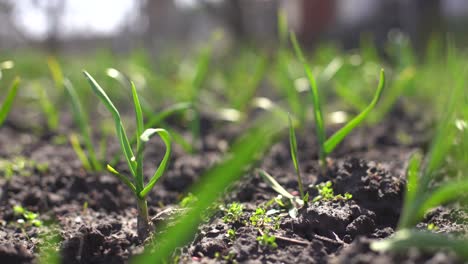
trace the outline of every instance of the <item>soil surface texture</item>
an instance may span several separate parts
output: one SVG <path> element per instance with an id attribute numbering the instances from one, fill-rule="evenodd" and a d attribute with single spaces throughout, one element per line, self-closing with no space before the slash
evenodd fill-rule
<path id="1" fill-rule="evenodd" d="M 295 213 L 284 209 L 284 200 L 274 199 L 278 196 L 255 171 L 246 174 L 223 199 L 219 210 L 205 223 L 201 225 L 193 241 L 181 250 L 177 260 L 182 263 L 424 263 L 462 263 L 452 252 L 443 251 L 428 253 L 413 249 L 400 253 L 377 253 L 368 248 L 371 239 L 385 238 L 394 233 L 400 214 L 405 186 L 405 171 L 409 157 L 415 150 L 426 150 L 428 142 L 425 125 L 394 112 L 385 122 L 375 126 L 356 129 L 338 148 L 328 160 L 328 172 L 320 173 L 317 158 L 318 148 L 312 127 L 298 133 L 299 161 L 305 187 L 311 201 Z M 0 263 L 37 263 L 39 254 L 39 243 L 57 238 L 60 242 L 58 246 L 63 263 L 128 263 L 129 258 L 142 252 L 143 246 L 136 236 L 136 202 L 129 190 L 115 177 L 106 172 L 92 173 L 84 171 L 70 144 L 54 135 L 40 136 L 6 123 L 0 130 L 0 163 L 15 161 L 7 171 L 1 164 L 0 191 Z M 242 130 L 233 126 L 225 126 L 221 129 L 207 129 L 204 133 L 203 144 L 195 154 L 188 154 L 175 145 L 168 170 L 148 197 L 149 212 L 151 216 L 171 217 L 163 214 L 172 208 L 177 208 L 188 187 L 199 179 L 203 172 L 222 158 L 230 143 Z M 282 141 L 275 144 L 258 166 L 267 171 L 291 193 L 298 195 L 297 179 L 289 151 L 287 134 Z M 466 232 L 466 226 L 459 221 L 468 217 L 458 209 L 440 207 L 432 211 L 417 228 L 426 229 L 429 224 L 437 226 L 439 232 Z M 145 157 L 145 175 L 151 175 L 163 155 L 164 143 L 154 139 L 149 145 Z M 18 221 L 22 218 L 12 210 L 16 204 L 38 214 L 44 225 L 38 228 Z M 336 198 L 315 200 L 319 193 L 316 185 L 330 181 Z M 243 208 L 234 218 L 227 217 L 229 208 L 235 202 Z M 119 163 L 116 168 L 125 174 L 125 163 Z M 111 143 L 110 152 L 119 147 Z M 330 127 L 330 133 L 339 127 Z M 276 237 L 274 241 L 267 239 L 272 236 Z M 344 198 L 348 192 L 352 197 Z"/>

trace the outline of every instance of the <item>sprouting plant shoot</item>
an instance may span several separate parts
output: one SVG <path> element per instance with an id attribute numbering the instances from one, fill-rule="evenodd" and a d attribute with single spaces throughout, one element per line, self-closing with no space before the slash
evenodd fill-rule
<path id="1" fill-rule="evenodd" d="M 291 156 L 294 166 L 298 180 L 299 191 L 301 198 L 305 201 L 303 202 L 307 202 L 305 199 L 305 194 L 303 188 L 303 184 L 299 166 L 297 146 L 297 143 L 293 123 L 290 115 L 288 115 L 289 127 L 289 134 L 290 150 Z"/>
<path id="2" fill-rule="evenodd" d="M 10 110 L 14 100 L 16 96 L 19 85 L 20 80 L 17 76 L 13 82 L 5 98 L 3 103 L 0 107 L 0 126 L 3 124 Z"/>
<path id="3" fill-rule="evenodd" d="M 146 239 L 149 235 L 152 229 L 152 225 L 149 218 L 146 198 L 151 190 L 167 168 L 171 152 L 171 139 L 170 135 L 166 130 L 159 128 L 151 128 L 144 130 L 143 117 L 141 107 L 135 86 L 132 82 L 132 94 L 136 118 L 136 131 L 139 136 L 137 140 L 136 149 L 136 153 L 134 154 L 122 122 L 121 117 L 119 112 L 105 92 L 89 73 L 84 70 L 84 74 L 88 80 L 94 92 L 112 115 L 115 123 L 116 134 L 120 144 L 121 150 L 125 158 L 132 177 L 125 176 L 108 164 L 107 169 L 121 180 L 126 185 L 131 189 L 137 201 L 138 216 L 137 219 L 137 232 L 140 240 Z M 144 183 L 143 168 L 143 155 L 145 144 L 156 134 L 160 136 L 166 147 L 164 156 L 158 168 L 147 184 Z"/>
<path id="4" fill-rule="evenodd" d="M 305 58 L 296 38 L 295 34 L 291 32 L 290 38 L 294 48 L 296 55 L 302 64 L 306 75 L 309 81 L 313 106 L 316 130 L 319 146 L 319 160 L 323 173 L 326 169 L 326 158 L 345 137 L 356 127 L 362 123 L 380 99 L 385 83 L 385 78 L 384 69 L 381 70 L 379 83 L 377 89 L 371 102 L 364 110 L 351 120 L 343 127 L 332 135 L 330 138 L 326 139 L 325 123 L 324 122 L 322 108 L 319 96 L 319 92 L 312 71 Z"/>

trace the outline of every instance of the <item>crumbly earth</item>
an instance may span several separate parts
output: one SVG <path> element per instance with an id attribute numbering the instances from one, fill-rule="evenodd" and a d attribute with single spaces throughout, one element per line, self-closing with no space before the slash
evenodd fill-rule
<path id="1" fill-rule="evenodd" d="M 244 209 L 240 219 L 230 222 L 223 221 L 224 211 L 219 209 L 208 222 L 201 225 L 193 241 L 181 250 L 177 260 L 182 263 L 216 263 L 220 262 L 281 263 L 461 263 L 453 253 L 444 251 L 428 253 L 412 249 L 402 253 L 377 253 L 369 249 L 369 239 L 386 238 L 394 232 L 399 217 L 405 185 L 404 173 L 408 157 L 417 149 L 427 149 L 427 138 L 424 125 L 395 113 L 386 121 L 377 126 L 359 128 L 341 144 L 330 159 L 328 172 L 324 175 L 319 173 L 317 161 L 317 147 L 312 127 L 306 129 L 298 138 L 300 164 L 305 186 L 312 200 L 317 194 L 316 184 L 331 180 L 335 194 L 351 193 L 352 198 L 311 202 L 299 210 L 293 219 L 278 203 L 272 202 L 277 195 L 255 172 L 248 173 L 224 199 L 225 207 L 234 202 L 242 204 Z M 0 128 L 0 158 L 7 159 L 20 155 L 41 164 L 48 164 L 47 169 L 31 166 L 29 176 L 12 175 L 11 179 L 0 177 L 0 263 L 33 263 L 37 261 L 39 243 L 58 237 L 61 242 L 58 247 L 63 263 L 127 263 L 131 256 L 141 253 L 143 248 L 136 236 L 136 218 L 135 201 L 128 189 L 114 177 L 105 172 L 89 173 L 83 170 L 71 147 L 66 142 L 58 145 L 55 135 L 36 135 L 30 131 L 8 124 Z M 241 131 L 233 126 L 205 129 L 203 144 L 197 154 L 188 154 L 176 146 L 167 172 L 148 197 L 150 215 L 167 212 L 168 208 L 177 208 L 188 187 L 198 179 L 202 173 L 221 158 L 230 142 Z M 289 152 L 289 144 L 286 138 L 274 145 L 269 153 L 261 162 L 260 167 L 272 174 L 289 192 L 297 194 L 297 181 Z M 460 219 L 468 219 L 463 210 L 449 208 L 437 208 L 417 227 L 425 229 L 430 222 L 437 227 L 439 232 L 467 233 L 467 226 Z M 45 225 L 41 227 L 21 226 L 12 208 L 18 204 L 39 214 Z M 163 142 L 153 141 L 145 156 L 147 174 L 151 174 L 157 161 L 162 158 Z M 251 217 L 259 207 L 268 209 L 271 222 L 252 224 Z M 264 231 L 276 237 L 277 248 L 262 245 L 257 239 Z M 235 230 L 235 236 L 227 236 L 229 229 Z M 124 173 L 125 163 L 116 167 Z M 110 153 L 116 148 L 116 144 L 111 144 Z M 337 127 L 330 127 L 330 133 Z"/>

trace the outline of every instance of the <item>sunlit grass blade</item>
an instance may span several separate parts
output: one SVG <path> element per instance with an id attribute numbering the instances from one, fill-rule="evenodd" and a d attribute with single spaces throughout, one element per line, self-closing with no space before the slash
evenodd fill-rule
<path id="1" fill-rule="evenodd" d="M 384 118 L 387 113 L 389 113 L 394 106 L 398 99 L 402 96 L 404 92 L 410 89 L 414 86 L 414 82 L 416 78 L 416 71 L 415 67 L 411 66 L 406 68 L 398 74 L 392 85 L 385 89 L 385 92 L 378 105 L 372 113 L 373 113 L 368 119 L 370 124 L 374 124 L 380 121 Z M 364 108 L 359 109 L 365 109 Z"/>
<path id="2" fill-rule="evenodd" d="M 144 124 L 142 110 L 139 99 L 137 93 L 135 85 L 132 81 L 131 83 L 132 94 L 134 105 L 135 113 L 136 117 L 137 129 L 137 134 L 140 135 L 143 133 L 144 128 Z"/>
<path id="3" fill-rule="evenodd" d="M 464 239 L 451 238 L 451 237 L 441 234 L 437 234 L 429 232 L 419 231 L 414 231 L 405 229 L 399 231 L 393 236 L 391 238 L 371 243 L 370 248 L 376 251 L 404 251 L 412 247 L 416 247 L 423 250 L 430 251 L 438 251 L 442 248 L 452 250 L 463 259 L 468 260 L 468 240 Z"/>
<path id="4" fill-rule="evenodd" d="M 305 58 L 295 35 L 292 31 L 290 37 L 292 43 L 295 51 L 296 55 L 302 64 L 306 75 L 309 81 L 310 88 L 313 105 L 315 122 L 317 136 L 320 148 L 319 153 L 319 158 L 323 167 L 325 163 L 326 153 L 324 148 L 325 144 L 326 137 L 325 130 L 325 126 L 320 101 L 319 94 L 315 78 L 313 75 L 312 71 Z"/>
<path id="5" fill-rule="evenodd" d="M 422 158 L 418 153 L 415 154 L 413 154 L 409 162 L 406 175 L 407 181 L 406 185 L 406 189 L 404 199 L 404 203 L 399 223 L 399 228 L 405 228 L 409 227 L 408 222 L 412 215 L 415 213 L 411 210 L 417 196 L 419 184 L 420 169 Z"/>
<path id="6" fill-rule="evenodd" d="M 81 162 L 86 171 L 91 171 L 92 169 L 92 167 L 90 161 L 89 161 L 87 156 L 81 146 L 77 135 L 73 133 L 69 135 L 69 138 L 70 142 L 74 151 Z"/>
<path id="7" fill-rule="evenodd" d="M 427 158 L 427 163 L 425 173 L 428 175 L 423 182 L 425 188 L 428 184 L 434 173 L 438 170 L 444 161 L 451 146 L 450 142 L 453 142 L 455 134 L 455 127 L 453 124 L 455 118 L 455 114 L 460 105 L 459 101 L 463 96 L 465 78 L 459 78 L 456 85 L 452 90 L 449 98 L 446 104 L 446 108 L 443 114 L 440 118 L 436 133 L 432 142 Z"/>
<path id="8" fill-rule="evenodd" d="M 324 144 L 324 151 L 327 155 L 332 152 L 337 145 L 356 127 L 363 122 L 366 117 L 372 110 L 378 102 L 381 96 L 383 89 L 385 85 L 385 74 L 383 68 L 380 73 L 380 78 L 378 86 L 374 96 L 371 102 L 368 107 L 364 109 L 361 113 L 351 120 L 343 127 L 332 135 Z"/>
<path id="9" fill-rule="evenodd" d="M 200 92 L 203 85 L 208 75 L 208 71 L 211 59 L 212 53 L 212 49 L 210 47 L 203 49 L 199 57 L 197 62 L 196 71 L 194 77 L 191 84 L 191 93 L 190 100 L 193 106 L 192 119 L 190 126 L 193 138 L 194 141 L 198 140 L 200 136 L 200 125 L 199 101 Z"/>
<path id="10" fill-rule="evenodd" d="M 160 129 L 146 129 L 140 137 L 140 139 L 144 145 L 153 135 L 158 134 L 163 141 L 166 147 L 166 151 L 162 160 L 159 166 L 154 174 L 151 178 L 148 183 L 140 193 L 140 197 L 146 197 L 151 190 L 159 179 L 163 174 L 167 168 L 169 160 L 171 153 L 171 137 L 168 131 L 158 128 Z"/>
<path id="11" fill-rule="evenodd" d="M 256 126 L 250 130 L 239 140 L 233 145 L 229 153 L 224 160 L 219 163 L 202 176 L 200 181 L 195 184 L 189 191 L 199 200 L 186 214 L 182 215 L 174 225 L 167 226 L 151 247 L 148 247 L 145 254 L 136 258 L 134 263 L 161 263 L 168 260 L 176 248 L 182 246 L 192 238 L 201 220 L 201 216 L 225 191 L 227 187 L 242 176 L 247 168 L 265 152 L 275 138 L 286 128 L 283 124 L 287 123 L 286 119 L 273 122 L 270 120 L 277 115 L 260 120 L 261 126 Z"/>
<path id="12" fill-rule="evenodd" d="M 296 198 L 285 189 L 269 174 L 266 171 L 262 170 L 258 169 L 260 170 L 257 170 L 258 174 L 261 176 L 270 187 L 279 194 L 288 199 L 292 199 Z"/>
<path id="13" fill-rule="evenodd" d="M 293 123 L 290 115 L 288 115 L 289 131 L 290 152 L 294 167 L 295 167 L 296 173 L 298 180 L 299 190 L 302 200 L 305 196 L 303 188 L 303 184 L 298 160 L 297 142 Z"/>
<path id="14" fill-rule="evenodd" d="M 125 184 L 135 193 L 136 192 L 136 188 L 134 184 L 125 176 L 121 174 L 115 169 L 110 165 L 108 164 L 106 168 L 107 168 L 107 170 L 116 176 Z"/>
<path id="15" fill-rule="evenodd" d="M 138 153 L 136 157 L 136 166 L 135 170 L 136 170 L 135 180 L 138 190 L 143 190 L 143 155 L 142 151 L 144 146 L 143 145 L 145 142 L 142 143 L 139 137 L 137 137 L 137 151 Z M 137 135 L 143 135 L 144 124 L 142 110 L 135 86 L 133 82 L 131 82 L 131 87 L 135 113 L 136 119 L 136 125 L 137 129 L 136 131 Z"/>
<path id="16" fill-rule="evenodd" d="M 415 213 L 415 217 L 422 218 L 428 210 L 433 208 L 459 199 L 468 193 L 468 179 L 464 179 L 466 180 L 461 180 L 445 183 L 431 192 L 425 195 L 425 199 L 423 201 L 419 206 L 417 213 Z M 418 218 L 414 221 L 419 220 Z"/>
<path id="17" fill-rule="evenodd" d="M 0 108 L 0 126 L 3 124 L 12 106 L 14 100 L 17 94 L 17 93 L 19 86 L 20 81 L 19 77 L 16 77 L 13 82 L 9 89 L 7 94 Z"/>
<path id="18" fill-rule="evenodd" d="M 90 169 L 97 171 L 101 170 L 102 166 L 97 157 L 95 149 L 91 139 L 90 132 L 88 117 L 86 115 L 80 102 L 77 94 L 72 84 L 68 79 L 64 79 L 63 83 L 66 93 L 69 97 L 72 109 L 72 113 L 75 120 L 80 130 L 80 134 L 83 139 L 86 150 L 89 156 Z"/>
<path id="19" fill-rule="evenodd" d="M 277 27 L 278 29 L 278 33 L 280 45 L 280 47 L 282 47 L 286 44 L 288 36 L 288 24 L 286 12 L 284 9 L 280 8 L 279 7 L 277 16 L 278 18 L 278 23 Z"/>
<path id="20" fill-rule="evenodd" d="M 47 64 L 52 76 L 52 78 L 57 89 L 62 89 L 63 83 L 64 80 L 62 71 L 60 65 L 55 57 L 48 57 L 47 60 Z"/>
<path id="21" fill-rule="evenodd" d="M 112 115 L 115 123 L 117 135 L 118 138 L 126 159 L 129 167 L 129 168 L 134 176 L 136 172 L 136 163 L 132 160 L 134 160 L 134 155 L 132 150 L 127 136 L 122 124 L 120 114 L 110 99 L 104 91 L 100 86 L 88 72 L 82 71 L 90 84 L 92 88 L 95 93 L 104 104 L 109 111 Z"/>
<path id="22" fill-rule="evenodd" d="M 41 108 L 46 118 L 47 122 L 48 129 L 52 131 L 56 131 L 58 129 L 59 123 L 59 112 L 57 108 L 54 104 L 52 99 L 47 95 L 47 91 L 46 90 L 38 81 L 33 84 L 33 88 L 36 92 L 38 96 L 38 101 Z"/>

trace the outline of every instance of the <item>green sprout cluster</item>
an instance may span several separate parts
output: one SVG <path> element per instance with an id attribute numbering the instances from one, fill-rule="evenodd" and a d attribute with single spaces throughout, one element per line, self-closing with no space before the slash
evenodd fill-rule
<path id="1" fill-rule="evenodd" d="M 232 223 L 239 222 L 241 219 L 243 212 L 244 207 L 242 204 L 234 202 L 229 205 L 227 209 L 223 210 L 225 211 L 225 214 L 223 218 L 223 221 L 227 223 Z"/>
<path id="2" fill-rule="evenodd" d="M 107 67 L 105 85 L 118 81 L 122 89 L 104 90 L 89 73 L 84 73 L 92 89 L 81 89 L 79 78 L 65 75 L 56 59 L 52 57 L 46 58 L 52 82 L 38 70 L 38 77 L 26 83 L 23 99 L 38 109 L 45 124 L 37 131 L 51 133 L 53 143 L 68 138 L 87 175 L 96 175 L 106 169 L 121 181 L 132 193 L 136 200 L 138 237 L 142 243 L 151 235 L 154 228 L 148 211 L 148 196 L 168 167 L 173 142 L 190 155 L 204 147 L 202 115 L 209 111 L 215 119 L 232 122 L 249 121 L 254 110 L 262 109 L 261 115 L 230 147 L 226 155 L 193 186 L 179 204 L 183 212 L 174 224 L 169 224 L 135 261 L 135 263 L 164 263 L 173 256 L 174 249 L 185 245 L 192 239 L 197 227 L 233 182 L 237 180 L 261 158 L 272 144 L 289 130 L 289 149 L 294 171 L 297 177 L 297 191 L 290 193 L 264 170 L 257 170 L 258 174 L 279 195 L 250 212 L 242 203 L 234 202 L 221 208 L 224 222 L 234 227 L 226 231 L 225 237 L 233 242 L 238 235 L 235 228 L 239 224 L 258 230 L 257 242 L 265 249 L 277 248 L 277 240 L 285 239 L 270 232 L 279 228 L 279 218 L 285 216 L 298 217 L 298 211 L 321 201 L 345 202 L 353 198 L 350 193 L 334 194 L 329 158 L 341 142 L 360 125 L 379 123 L 398 101 L 409 113 L 416 108 L 425 118 L 435 116 L 438 123 L 436 135 L 428 152 L 416 151 L 408 161 L 404 202 L 394 236 L 371 243 L 371 249 L 381 251 L 406 249 L 411 246 L 429 250 L 442 248 L 452 250 L 464 259 L 468 259 L 468 241 L 463 236 L 440 234 L 435 223 L 425 220 L 430 209 L 463 200 L 468 192 L 466 176 L 468 155 L 468 97 L 466 91 L 466 64 L 448 40 L 444 64 L 433 53 L 434 47 L 428 47 L 428 61 L 417 65 L 417 56 L 401 43 L 389 43 L 388 51 L 392 59 L 390 83 L 386 83 L 385 71 L 381 70 L 376 90 L 374 85 L 378 71 L 386 62 L 381 60 L 369 39 L 363 38 L 360 51 L 340 54 L 329 47 L 316 52 L 313 71 L 294 33 L 288 33 L 287 19 L 283 11 L 278 13 L 279 46 L 273 54 L 243 49 L 229 66 L 221 65 L 212 73 L 210 68 L 215 45 L 204 47 L 195 60 L 149 70 L 150 63 L 147 54 L 131 56 L 123 72 Z M 316 139 L 318 143 L 317 158 L 320 168 L 318 178 L 331 179 L 314 186 L 305 184 L 299 154 L 304 153 L 297 141 L 296 130 L 303 128 L 307 121 L 309 108 L 312 109 Z M 4 72 L 14 66 L 13 61 L 0 62 L 0 81 L 7 80 L 0 105 L 0 127 L 4 124 L 19 90 L 20 79 Z M 45 173 L 49 165 L 37 163 L 21 156 L 0 160 L 0 174 L 8 180 L 15 176 L 28 176 L 32 170 Z M 165 146 L 164 155 L 153 174 L 146 176 L 143 169 L 145 146 L 154 135 L 159 136 Z M 20 206 L 13 206 L 17 227 L 23 229 L 43 226 L 39 215 Z M 336 95 L 346 109 L 340 112 L 344 116 L 340 122 L 335 122 L 323 109 L 330 106 L 325 102 L 329 95 Z M 111 115 L 113 120 L 96 120 L 88 109 L 94 100 L 84 100 L 94 93 Z M 66 135 L 60 134 L 64 117 L 61 111 L 66 106 L 70 106 L 77 132 Z M 133 102 L 135 126 L 124 127 L 123 119 L 116 106 L 124 105 Z M 274 102 L 265 97 L 256 97 L 264 81 L 273 87 L 279 98 Z M 113 129 L 120 148 L 119 153 L 108 153 L 107 143 Z M 395 131 L 396 139 L 404 145 L 411 145 L 415 139 L 403 131 Z M 170 127 L 168 117 L 173 117 L 192 133 L 187 136 L 176 127 Z M 235 254 L 231 252 L 221 258 L 221 252 L 214 255 L 218 261 L 235 262 Z M 326 129 L 332 123 L 345 124 L 328 137 Z M 109 65 L 115 62 L 104 56 L 96 59 L 99 69 L 104 62 Z M 139 96 L 135 85 L 131 80 L 143 85 L 145 96 Z M 446 89 L 454 90 L 448 101 L 444 101 Z M 310 188 L 315 188 L 319 194 L 314 197 L 309 197 Z M 88 214 L 88 202 L 84 202 L 82 214 Z M 421 221 L 426 222 L 425 228 L 416 228 Z M 349 113 L 354 112 L 358 115 L 349 119 Z M 442 67 L 447 67 L 447 74 L 442 74 Z M 368 103 L 367 95 L 371 93 L 372 99 Z M 155 113 L 155 105 L 162 107 Z M 171 103 L 163 108 L 161 103 Z M 107 162 L 108 154 L 114 155 Z M 76 68 L 69 71 L 79 73 Z M 98 113 L 100 109 L 90 108 Z"/>
<path id="3" fill-rule="evenodd" d="M 331 181 L 327 181 L 319 184 L 314 187 L 318 190 L 318 195 L 313 200 L 313 202 L 324 200 L 334 201 L 335 200 L 348 200 L 352 199 L 352 194 L 348 193 L 346 193 L 343 195 L 339 194 L 335 196 L 334 191 L 332 187 L 332 183 Z"/>
<path id="4" fill-rule="evenodd" d="M 22 229 L 33 226 L 36 227 L 40 227 L 44 224 L 43 223 L 39 218 L 39 214 L 30 211 L 19 205 L 15 205 L 13 208 L 14 215 L 20 216 L 23 217 L 17 220 L 17 225 L 18 223 Z"/>

